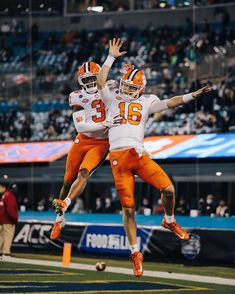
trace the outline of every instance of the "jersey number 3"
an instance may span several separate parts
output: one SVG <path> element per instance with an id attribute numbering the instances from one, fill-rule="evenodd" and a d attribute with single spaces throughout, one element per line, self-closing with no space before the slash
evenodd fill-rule
<path id="1" fill-rule="evenodd" d="M 106 118 L 105 113 L 105 107 L 104 103 L 100 98 L 99 100 L 95 100 L 91 103 L 91 107 L 96 109 L 97 115 L 93 115 L 92 118 L 92 120 L 96 123 L 103 122 L 105 119 Z"/>
<path id="2" fill-rule="evenodd" d="M 120 115 L 123 119 L 123 122 L 124 124 L 128 122 L 127 121 L 131 124 L 135 125 L 139 125 L 142 117 L 142 115 L 140 111 L 143 109 L 142 105 L 138 103 L 132 103 L 128 105 L 127 118 L 125 116 L 125 109 L 126 105 L 125 102 L 120 102 L 118 106 L 119 106 L 120 111 Z"/>

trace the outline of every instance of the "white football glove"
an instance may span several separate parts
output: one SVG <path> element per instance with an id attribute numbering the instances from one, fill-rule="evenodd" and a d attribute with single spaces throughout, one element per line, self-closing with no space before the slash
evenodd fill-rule
<path id="1" fill-rule="evenodd" d="M 105 127 L 109 128 L 117 126 L 122 124 L 123 123 L 123 119 L 119 114 L 113 117 L 110 115 L 108 115 L 106 119 L 103 124 L 104 124 Z"/>

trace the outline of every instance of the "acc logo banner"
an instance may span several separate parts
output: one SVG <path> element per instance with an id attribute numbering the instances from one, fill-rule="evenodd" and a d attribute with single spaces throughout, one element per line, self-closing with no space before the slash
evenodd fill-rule
<path id="1" fill-rule="evenodd" d="M 49 243 L 50 243 L 49 235 L 52 225 L 36 224 L 24 224 L 21 229 L 17 233 L 14 239 L 14 244 L 28 244 L 45 245 Z"/>
<path id="2" fill-rule="evenodd" d="M 83 234 L 80 242 L 77 248 L 82 251 L 94 253 L 115 253 L 127 255 L 130 254 L 129 243 L 127 238 L 123 227 L 119 226 L 101 226 L 89 225 L 86 229 Z M 144 249 L 147 242 L 149 238 L 151 233 L 151 229 L 143 229 L 137 228 L 137 240 L 139 247 L 141 251 Z"/>

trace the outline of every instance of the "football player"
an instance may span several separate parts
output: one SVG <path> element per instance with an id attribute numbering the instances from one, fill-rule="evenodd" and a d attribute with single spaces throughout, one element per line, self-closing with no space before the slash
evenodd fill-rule
<path id="1" fill-rule="evenodd" d="M 106 86 L 106 81 L 111 67 L 116 58 L 121 56 L 126 52 L 120 52 L 122 41 L 114 38 L 109 44 L 109 54 L 99 74 L 97 81 L 98 88 L 101 90 L 101 94 L 104 99 L 110 99 L 110 103 L 109 110 L 112 115 L 121 115 L 122 119 L 122 124 L 114 127 L 110 127 L 108 133 L 110 148 L 110 162 L 115 183 L 122 207 L 123 215 L 123 223 L 130 244 L 131 254 L 134 266 L 133 271 L 135 276 L 140 277 L 144 271 L 142 263 L 143 257 L 137 244 L 135 214 L 134 181 L 134 176 L 137 175 L 152 186 L 161 191 L 161 198 L 165 213 L 162 223 L 163 227 L 172 231 L 178 237 L 183 240 L 189 240 L 189 234 L 181 227 L 177 223 L 174 217 L 175 197 L 175 190 L 171 181 L 168 176 L 160 166 L 150 158 L 144 148 L 144 131 L 149 115 L 156 112 L 160 112 L 170 108 L 174 108 L 183 104 L 193 101 L 203 94 L 212 90 L 208 87 L 204 87 L 192 93 L 175 97 L 161 101 L 157 96 L 152 94 L 148 95 L 144 93 L 146 85 L 146 79 L 143 71 L 132 66 L 126 68 L 126 70 L 120 81 L 119 87 L 111 90 Z"/>
<path id="2" fill-rule="evenodd" d="M 61 228 L 64 223 L 64 213 L 70 204 L 72 200 L 82 193 L 86 186 L 88 179 L 93 172 L 104 160 L 108 153 L 109 146 L 107 134 L 105 105 L 97 88 L 97 77 L 100 70 L 100 66 L 94 62 L 90 61 L 83 64 L 78 71 L 78 83 L 82 86 L 82 90 L 73 91 L 69 97 L 69 104 L 73 111 L 73 121 L 77 131 L 79 133 L 67 155 L 66 168 L 63 185 L 58 199 L 53 199 L 53 206 L 55 207 L 57 214 L 56 220 L 53 226 L 50 237 L 53 240 L 57 239 L 60 235 Z"/>

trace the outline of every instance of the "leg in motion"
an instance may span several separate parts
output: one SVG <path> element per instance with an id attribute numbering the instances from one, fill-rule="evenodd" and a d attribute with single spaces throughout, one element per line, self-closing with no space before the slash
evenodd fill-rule
<path id="1" fill-rule="evenodd" d="M 58 214 L 63 215 L 71 203 L 71 201 L 75 199 L 76 197 L 81 195 L 85 188 L 89 177 L 89 172 L 87 169 L 83 169 L 78 172 L 78 174 L 77 179 L 74 181 L 70 188 L 67 196 L 64 200 L 58 199 L 54 199 L 53 202 L 53 206 L 55 207 L 57 215 Z"/>
<path id="2" fill-rule="evenodd" d="M 72 185 L 70 184 L 64 184 L 61 190 L 59 199 L 54 199 L 52 203 L 56 211 L 57 215 L 56 220 L 53 226 L 50 237 L 51 241 L 59 238 L 61 234 L 61 230 L 64 225 L 65 225 L 65 221 L 64 214 L 68 207 L 71 203 L 71 201 L 81 194 L 85 188 L 89 177 L 89 171 L 85 169 L 84 169 L 80 171 L 79 172 L 77 178 L 73 183 Z"/>
<path id="3" fill-rule="evenodd" d="M 123 212 L 123 222 L 125 231 L 130 245 L 131 253 L 131 257 L 134 265 L 133 270 L 134 274 L 137 278 L 142 276 L 144 271 L 142 263 L 143 259 L 143 255 L 142 254 L 139 250 L 137 242 L 137 231 L 135 219 L 135 211 L 134 207 L 132 208 L 128 208 L 124 207 L 122 208 Z"/>
<path id="4" fill-rule="evenodd" d="M 160 166 L 152 160 L 146 155 L 144 154 L 141 158 L 139 167 L 137 173 L 141 178 L 151 185 L 157 189 L 161 191 L 162 195 L 161 197 L 163 206 L 165 211 L 165 216 L 162 222 L 162 226 L 169 229 L 177 235 L 181 239 L 186 240 L 190 239 L 188 233 L 176 223 L 174 216 L 175 198 L 175 192 L 174 187 L 171 182 L 168 176 Z"/>
<path id="5" fill-rule="evenodd" d="M 175 193 L 173 185 L 171 185 L 166 188 L 162 190 L 162 194 L 161 198 L 162 200 L 162 204 L 164 208 L 165 214 L 164 218 L 162 222 L 162 226 L 172 231 L 175 235 L 181 239 L 185 240 L 189 240 L 189 235 L 182 227 L 177 224 L 175 219 L 174 217 L 175 197 Z"/>

